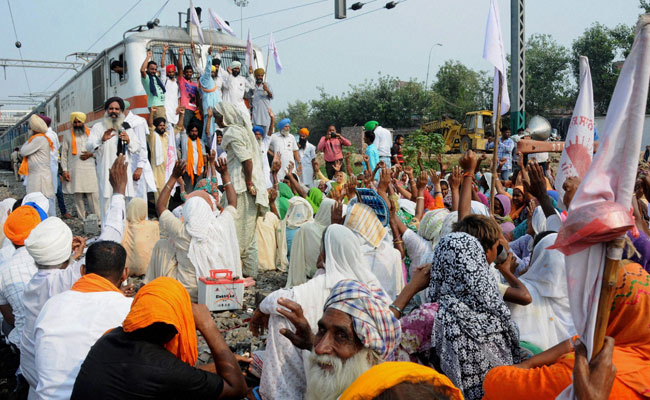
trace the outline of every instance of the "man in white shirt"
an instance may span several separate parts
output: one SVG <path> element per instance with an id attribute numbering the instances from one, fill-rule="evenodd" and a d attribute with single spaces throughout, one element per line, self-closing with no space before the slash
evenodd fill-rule
<path id="1" fill-rule="evenodd" d="M 120 244 L 110 241 L 98 241 L 89 247 L 85 255 L 86 264 L 81 266 L 82 277 L 73 285 L 71 289 L 50 298 L 44 306 L 36 322 L 34 331 L 37 379 L 36 394 L 39 399 L 69 399 L 80 367 L 93 344 L 108 330 L 120 325 L 130 310 L 132 299 L 125 297 L 119 289 L 128 276 L 128 268 L 125 268 L 126 251 Z"/>
<path id="2" fill-rule="evenodd" d="M 165 117 L 167 124 L 167 128 L 168 132 L 174 132 L 174 126 L 178 123 L 179 117 L 178 112 L 180 96 L 178 82 L 176 78 L 177 73 L 176 68 L 173 64 L 165 65 L 166 61 L 166 54 L 169 47 L 166 43 L 163 47 L 163 54 L 161 60 L 161 69 L 165 69 L 166 75 L 160 78 L 165 87 L 165 101 L 164 105 L 165 111 Z"/>
<path id="3" fill-rule="evenodd" d="M 239 61 L 233 61 L 228 69 L 228 74 L 224 74 L 223 81 L 223 93 L 222 98 L 224 102 L 228 102 L 234 105 L 245 115 L 250 119 L 250 113 L 244 102 L 244 95 L 247 91 L 255 88 L 255 82 L 253 76 L 253 71 L 252 67 L 249 67 L 249 76 L 246 78 L 240 74 L 241 64 Z"/>
<path id="4" fill-rule="evenodd" d="M 50 165 L 52 180 L 53 189 L 56 194 L 59 185 L 58 170 L 58 166 L 60 142 L 57 133 L 52 130 L 51 125 L 51 118 L 44 115 L 39 115 L 46 123 L 48 128 L 45 134 L 53 143 L 53 148 L 50 153 Z M 56 211 L 55 198 L 49 198 L 50 204 L 48 215 L 52 216 L 56 216 Z"/>
<path id="5" fill-rule="evenodd" d="M 388 130 L 380 126 L 377 121 L 368 121 L 364 126 L 365 132 L 373 132 L 375 136 L 375 140 L 373 143 L 376 147 L 379 154 L 379 160 L 385 163 L 386 167 L 391 168 L 391 149 L 393 141 L 392 137 L 392 133 Z"/>
<path id="6" fill-rule="evenodd" d="M 131 157 L 140 151 L 140 144 L 132 127 L 123 125 L 126 117 L 124 100 L 118 97 L 111 97 L 105 103 L 105 117 L 92 127 L 86 146 L 87 151 L 95 154 L 96 159 L 97 177 L 99 189 L 100 211 L 100 220 L 104 222 L 113 191 L 109 179 L 109 170 L 117 158 L 118 151 L 126 156 L 125 160 L 129 163 L 130 168 L 133 164 Z M 128 179 L 124 195 L 129 198 L 135 195 L 133 184 L 132 175 L 128 174 Z M 126 144 L 125 148 L 118 149 L 119 143 Z"/>
<path id="7" fill-rule="evenodd" d="M 38 315 L 47 301 L 56 294 L 69 290 L 81 276 L 81 266 L 86 262 L 82 256 L 85 243 L 82 238 L 73 238 L 70 228 L 58 218 L 50 217 L 38 225 L 25 240 L 25 245 L 38 270 L 27 285 L 23 293 L 24 315 L 20 322 L 23 326 L 23 331 L 20 348 L 21 352 L 20 368 L 25 380 L 30 384 L 30 396 L 34 396 L 37 382 L 34 328 Z M 110 240 L 121 244 L 123 236 L 126 215 L 124 197 L 129 176 L 123 155 L 119 155 L 110 170 L 110 178 L 113 193 L 106 217 L 102 222 L 102 232 L 98 240 Z M 72 258 L 79 260 L 69 265 Z M 71 258 L 70 253 L 75 252 Z"/>
<path id="8" fill-rule="evenodd" d="M 285 118 L 278 123 L 278 128 L 279 132 L 273 134 L 269 148 L 269 152 L 272 156 L 276 153 L 280 153 L 281 159 L 281 168 L 278 174 L 278 180 L 282 181 L 286 174 L 286 169 L 290 162 L 294 162 L 298 176 L 302 176 L 302 166 L 298 146 L 295 137 L 290 134 L 290 127 L 291 121 L 289 118 Z"/>
<path id="9" fill-rule="evenodd" d="M 301 176 L 302 184 L 309 188 L 313 188 L 314 178 L 314 168 L 313 163 L 316 157 L 316 147 L 308 141 L 309 131 L 307 128 L 301 128 L 298 133 L 300 138 L 298 142 L 299 153 L 302 166 L 302 174 Z"/>
<path id="10" fill-rule="evenodd" d="M 24 314 L 23 294 L 25 287 L 37 270 L 31 257 L 24 246 L 24 240 L 46 215 L 41 215 L 32 205 L 24 205 L 19 207 L 7 217 L 4 227 L 7 237 L 16 248 L 11 256 L 5 262 L 0 265 L 0 312 L 3 318 L 3 333 L 7 336 L 10 343 L 20 350 L 20 342 L 23 330 Z"/>

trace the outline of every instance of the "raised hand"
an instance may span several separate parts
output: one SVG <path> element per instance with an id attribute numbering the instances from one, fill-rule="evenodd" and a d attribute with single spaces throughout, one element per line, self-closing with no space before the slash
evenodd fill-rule
<path id="1" fill-rule="evenodd" d="M 269 203 L 273 203 L 277 198 L 278 194 L 278 191 L 273 187 L 272 187 L 268 189 L 268 195 Z"/>
<path id="2" fill-rule="evenodd" d="M 216 159 L 216 150 L 212 149 L 208 157 L 209 161 L 210 164 L 214 164 L 214 163 Z"/>
<path id="3" fill-rule="evenodd" d="M 109 181 L 113 189 L 113 193 L 116 193 L 124 195 L 126 190 L 127 180 L 128 182 L 127 171 L 127 165 L 125 156 L 121 153 L 115 160 L 109 172 Z"/>
<path id="4" fill-rule="evenodd" d="M 182 160 L 177 160 L 174 166 L 171 176 L 177 179 L 181 177 L 184 172 L 185 172 L 187 163 L 185 162 L 187 161 L 180 159 Z"/>
<path id="5" fill-rule="evenodd" d="M 459 189 L 462 182 L 463 177 L 463 173 L 460 167 L 461 166 L 457 166 L 453 167 L 452 172 L 449 179 L 449 182 L 451 189 L 455 189 L 457 190 Z"/>
<path id="6" fill-rule="evenodd" d="M 215 168 L 220 175 L 223 176 L 228 173 L 228 170 L 227 161 L 223 159 L 217 158 L 218 159 L 214 160 L 214 164 Z"/>
<path id="7" fill-rule="evenodd" d="M 102 137 L 102 142 L 105 142 L 115 136 L 116 136 L 115 130 L 111 128 L 104 132 L 104 133 Z"/>
<path id="8" fill-rule="evenodd" d="M 417 187 L 418 191 L 423 190 L 425 190 L 428 182 L 428 178 L 426 170 L 422 169 L 424 170 L 421 170 L 417 181 Z"/>
<path id="9" fill-rule="evenodd" d="M 469 151 L 465 152 L 459 161 L 459 164 L 464 171 L 473 173 L 476 167 L 477 162 L 476 155 L 472 150 L 467 150 Z"/>
<path id="10" fill-rule="evenodd" d="M 282 163 L 281 162 L 281 156 L 279 152 L 276 152 L 274 155 L 272 162 L 271 168 L 271 172 L 273 173 L 277 173 L 281 168 Z"/>
<path id="11" fill-rule="evenodd" d="M 340 201 L 336 201 L 331 210 L 331 224 L 337 224 L 344 225 L 343 206 L 342 201 L 338 200 Z"/>

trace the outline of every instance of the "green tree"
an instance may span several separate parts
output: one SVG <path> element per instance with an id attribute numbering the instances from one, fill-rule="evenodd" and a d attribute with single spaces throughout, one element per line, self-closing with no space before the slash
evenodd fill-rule
<path id="1" fill-rule="evenodd" d="M 608 28 L 603 25 L 596 23 L 590 27 L 577 39 L 572 44 L 572 62 L 573 70 L 577 82 L 579 78 L 579 56 L 583 55 L 589 58 L 594 94 L 594 104 L 596 112 L 602 114 L 606 113 L 620 71 L 615 59 L 622 60 L 629 53 L 633 39 L 633 28 L 624 25 L 620 25 L 612 29 Z"/>
<path id="2" fill-rule="evenodd" d="M 308 103 L 299 100 L 294 103 L 288 105 L 286 110 L 282 112 L 275 116 L 275 123 L 279 122 L 282 118 L 290 118 L 292 122 L 292 130 L 297 132 L 300 128 L 305 127 L 310 130 L 314 128 L 311 124 L 310 107 Z"/>
<path id="3" fill-rule="evenodd" d="M 439 115 L 445 113 L 450 114 L 455 118 L 459 120 L 463 119 L 466 112 L 487 107 L 491 107 L 491 78 L 488 78 L 485 72 L 478 72 L 471 69 L 457 61 L 447 60 L 440 68 L 436 74 L 436 79 L 432 87 L 434 91 L 442 102 L 432 105 L 435 107 L 433 113 Z M 490 82 L 490 86 L 489 91 L 486 96 L 485 90 L 488 82 Z"/>
<path id="4" fill-rule="evenodd" d="M 526 113 L 530 115 L 544 115 L 563 107 L 567 104 L 567 98 L 570 94 L 570 58 L 568 49 L 556 43 L 550 35 L 540 34 L 533 34 L 526 43 Z"/>

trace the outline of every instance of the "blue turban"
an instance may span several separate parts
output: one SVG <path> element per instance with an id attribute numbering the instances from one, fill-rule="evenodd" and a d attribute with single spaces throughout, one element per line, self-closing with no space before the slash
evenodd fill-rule
<path id="1" fill-rule="evenodd" d="M 285 118 L 278 122 L 277 127 L 278 125 L 278 130 L 282 131 L 284 127 L 290 124 L 291 124 L 291 120 L 289 118 Z"/>
<path id="2" fill-rule="evenodd" d="M 264 135 L 264 128 L 262 126 L 256 125 L 252 128 L 253 133 L 255 134 L 259 133 L 260 135 Z"/>

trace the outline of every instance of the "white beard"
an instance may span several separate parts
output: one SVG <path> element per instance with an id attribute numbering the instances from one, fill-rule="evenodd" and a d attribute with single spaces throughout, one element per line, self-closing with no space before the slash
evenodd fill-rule
<path id="1" fill-rule="evenodd" d="M 368 370 L 374 365 L 378 363 L 378 358 L 372 350 L 364 348 L 344 362 L 338 357 L 327 355 L 318 355 L 312 350 L 309 358 L 310 364 L 307 370 L 307 387 L 305 395 L 305 400 L 334 400 L 338 398 L 348 386 L 349 386 L 361 375 Z M 334 369 L 330 371 L 320 368 L 319 364 L 330 364 Z"/>
<path id="2" fill-rule="evenodd" d="M 106 130 L 111 129 L 116 130 L 114 131 L 119 132 L 124 128 L 122 128 L 122 124 L 125 118 L 125 116 L 123 112 L 120 113 L 118 117 L 114 119 L 109 116 L 107 111 L 106 111 L 103 121 L 104 127 L 105 125 Z"/>

